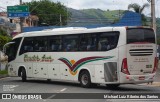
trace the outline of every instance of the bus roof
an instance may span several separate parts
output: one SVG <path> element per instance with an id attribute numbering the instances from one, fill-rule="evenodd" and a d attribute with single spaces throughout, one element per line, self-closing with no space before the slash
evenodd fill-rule
<path id="1" fill-rule="evenodd" d="M 96 32 L 98 32 L 98 29 L 100 31 L 104 30 L 105 31 L 110 29 L 110 30 L 114 27 L 107 27 L 95 28 L 89 29 L 82 27 L 67 27 L 65 28 L 61 28 L 49 29 L 41 31 L 39 31 L 27 32 L 19 34 L 13 38 L 13 39 L 21 37 L 30 37 L 37 36 L 52 35 L 60 35 L 65 34 L 63 35 L 68 34 L 83 33 Z"/>
<path id="2" fill-rule="evenodd" d="M 91 28 L 90 29 L 83 27 L 69 27 L 61 28 L 49 29 L 41 31 L 36 31 L 23 33 L 19 34 L 13 38 L 13 39 L 21 37 L 32 37 L 37 36 L 52 35 L 62 35 L 73 34 L 84 33 L 99 32 L 112 31 L 113 28 L 119 28 L 119 29 L 123 28 L 123 29 L 128 27 L 124 26 L 122 27 L 105 27 Z M 130 26 L 129 28 L 131 28 Z M 133 28 L 135 28 L 134 26 Z"/>

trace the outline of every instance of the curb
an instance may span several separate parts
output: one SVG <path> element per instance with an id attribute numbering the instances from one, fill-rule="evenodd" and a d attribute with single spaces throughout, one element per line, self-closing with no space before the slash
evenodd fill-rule
<path id="1" fill-rule="evenodd" d="M 8 77 L 8 75 L 4 74 L 2 74 L 4 75 L 0 74 L 0 79 L 3 78 Z"/>

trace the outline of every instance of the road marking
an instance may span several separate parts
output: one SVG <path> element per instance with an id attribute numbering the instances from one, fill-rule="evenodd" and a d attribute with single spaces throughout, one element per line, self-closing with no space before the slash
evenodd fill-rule
<path id="1" fill-rule="evenodd" d="M 62 92 L 66 90 L 68 88 L 63 88 L 63 89 L 59 91 Z"/>
<path id="2" fill-rule="evenodd" d="M 47 99 L 51 99 L 57 95 L 55 94 L 52 95 L 47 98 Z"/>
<path id="3" fill-rule="evenodd" d="M 10 89 L 11 88 L 14 88 L 20 86 L 18 85 L 11 85 Z"/>
<path id="4" fill-rule="evenodd" d="M 12 78 L 10 77 L 6 77 L 4 78 L 0 78 L 0 80 L 5 80 L 3 79 Z"/>
<path id="5" fill-rule="evenodd" d="M 65 88 L 61 89 L 61 90 L 56 92 L 56 93 L 60 93 L 65 91 L 67 88 Z M 52 95 L 46 99 L 51 99 L 57 95 L 55 94 Z"/>

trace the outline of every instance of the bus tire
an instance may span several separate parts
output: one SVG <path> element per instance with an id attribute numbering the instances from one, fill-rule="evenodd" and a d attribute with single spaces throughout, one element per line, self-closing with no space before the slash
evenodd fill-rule
<path id="1" fill-rule="evenodd" d="M 96 88 L 98 85 L 99 84 L 93 83 L 91 85 L 92 88 Z"/>
<path id="2" fill-rule="evenodd" d="M 47 79 L 47 82 L 51 82 L 51 79 Z"/>
<path id="3" fill-rule="evenodd" d="M 26 71 L 23 67 L 21 73 L 22 82 L 26 82 L 27 81 L 26 72 Z"/>
<path id="4" fill-rule="evenodd" d="M 91 80 L 90 75 L 88 71 L 84 71 L 80 73 L 80 82 L 81 86 L 85 88 L 89 88 L 91 85 Z"/>
<path id="5" fill-rule="evenodd" d="M 106 84 L 107 87 L 112 89 L 116 88 L 120 86 L 120 84 Z"/>

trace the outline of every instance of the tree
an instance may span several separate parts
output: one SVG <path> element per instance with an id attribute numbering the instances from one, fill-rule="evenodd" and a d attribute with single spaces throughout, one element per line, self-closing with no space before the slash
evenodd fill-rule
<path id="1" fill-rule="evenodd" d="M 22 5 L 28 5 L 29 7 L 30 14 L 35 15 L 37 15 L 39 18 L 39 25 L 43 24 L 52 25 L 60 25 L 60 17 L 62 22 L 62 25 L 66 25 L 67 24 L 67 20 L 70 16 L 70 14 L 68 14 L 67 9 L 66 7 L 59 2 L 55 3 L 49 0 L 42 0 L 38 1 L 32 0 L 31 2 L 27 2 Z"/>
<path id="2" fill-rule="evenodd" d="M 7 34 L 4 30 L 0 29 L 0 50 L 2 50 L 4 45 L 8 42 L 11 41 L 11 37 L 7 36 Z"/>
<path id="3" fill-rule="evenodd" d="M 0 35 L 7 36 L 7 32 L 6 32 L 0 28 Z"/>
<path id="4" fill-rule="evenodd" d="M 146 24 L 147 20 L 144 14 L 143 13 L 144 9 L 149 7 L 150 5 L 147 3 L 146 3 L 141 6 L 139 4 L 135 3 L 131 4 L 128 5 L 128 10 L 132 9 L 137 13 L 141 14 L 142 24 L 144 25 L 148 25 Z"/>

